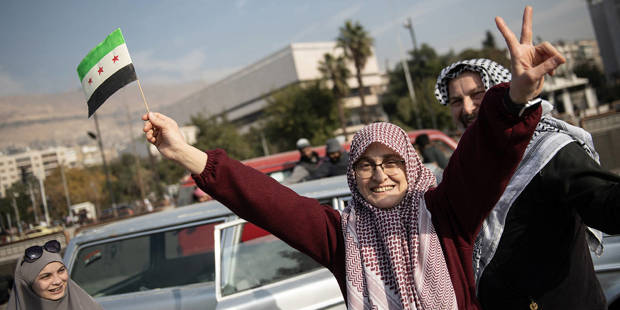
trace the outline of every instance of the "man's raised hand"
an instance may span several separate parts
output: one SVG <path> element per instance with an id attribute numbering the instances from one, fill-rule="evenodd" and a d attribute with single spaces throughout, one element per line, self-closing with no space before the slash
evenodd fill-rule
<path id="1" fill-rule="evenodd" d="M 532 7 L 526 6 L 523 16 L 521 35 L 520 41 L 517 39 L 514 33 L 510 30 L 501 17 L 495 17 L 497 27 L 502 34 L 505 40 L 510 53 L 511 59 L 512 83 L 511 81 L 510 94 L 511 100 L 516 103 L 524 103 L 538 96 L 542 90 L 545 74 L 553 75 L 554 71 L 557 67 L 565 62 L 564 58 L 549 42 L 544 42 L 535 46 L 532 43 Z"/>

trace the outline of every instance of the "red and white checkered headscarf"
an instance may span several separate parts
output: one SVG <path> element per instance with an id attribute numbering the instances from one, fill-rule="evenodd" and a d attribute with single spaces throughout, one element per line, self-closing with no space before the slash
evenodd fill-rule
<path id="1" fill-rule="evenodd" d="M 375 123 L 362 128 L 353 138 L 347 175 L 353 198 L 341 216 L 346 246 L 346 268 L 348 309 L 457 309 L 456 298 L 440 243 L 431 220 L 430 212 L 425 207 L 423 193 L 436 183 L 431 171 L 425 167 L 418 157 L 406 133 L 400 127 L 387 123 Z M 390 209 L 380 209 L 369 204 L 362 196 L 357 188 L 353 165 L 373 142 L 380 143 L 390 148 L 405 160 L 408 189 L 406 195 L 398 205 Z"/>

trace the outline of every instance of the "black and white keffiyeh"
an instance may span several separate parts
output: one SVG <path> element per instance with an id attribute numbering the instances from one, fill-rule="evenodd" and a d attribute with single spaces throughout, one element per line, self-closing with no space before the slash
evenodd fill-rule
<path id="1" fill-rule="evenodd" d="M 473 252 L 473 269 L 477 286 L 484 270 L 492 259 L 495 253 L 505 226 L 505 220 L 511 206 L 537 173 L 551 160 L 560 149 L 572 142 L 577 142 L 592 159 L 599 163 L 599 157 L 596 151 L 590 134 L 583 129 L 569 124 L 552 116 L 553 105 L 547 101 L 537 98 L 528 102 L 525 107 L 541 103 L 543 112 L 541 119 L 535 130 L 521 161 L 504 192 L 489 215 L 485 220 L 475 242 Z M 437 80 L 435 94 L 439 102 L 443 105 L 447 105 L 449 96 L 448 91 L 448 82 L 466 71 L 479 72 L 486 90 L 498 84 L 511 81 L 511 74 L 507 69 L 497 63 L 487 59 L 471 59 L 454 63 L 442 70 Z M 586 237 L 591 250 L 598 255 L 602 254 L 601 233 L 588 227 Z"/>
<path id="2" fill-rule="evenodd" d="M 456 62 L 445 68 L 441 72 L 437 80 L 435 88 L 435 95 L 440 104 L 447 105 L 449 96 L 448 91 L 448 82 L 462 73 L 468 71 L 479 72 L 483 84 L 486 90 L 498 84 L 505 82 L 509 82 L 511 79 L 511 75 L 510 71 L 492 60 L 480 58 L 481 59 L 472 59 Z"/>

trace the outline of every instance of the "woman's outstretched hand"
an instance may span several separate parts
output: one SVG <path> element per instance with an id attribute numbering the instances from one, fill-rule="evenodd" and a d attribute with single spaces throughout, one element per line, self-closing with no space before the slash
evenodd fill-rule
<path id="1" fill-rule="evenodd" d="M 541 93 L 544 82 L 544 75 L 547 74 L 553 75 L 555 69 L 560 65 L 565 63 L 565 59 L 550 43 L 546 42 L 541 43 L 535 46 L 532 43 L 532 7 L 526 6 L 523 16 L 521 35 L 520 41 L 517 39 L 514 33 L 510 30 L 501 17 L 495 17 L 497 27 L 502 34 L 505 40 L 510 53 L 511 61 L 512 80 L 509 94 L 512 101 L 516 103 L 520 103 L 524 104 L 529 100 L 533 99 Z"/>
<path id="2" fill-rule="evenodd" d="M 184 137 L 176 122 L 172 119 L 163 114 L 152 112 L 142 115 L 142 118 L 145 122 L 143 129 L 146 135 L 146 139 L 151 143 L 156 146 L 159 152 L 165 157 L 177 162 L 187 168 L 191 173 L 198 174 L 204 169 L 207 161 L 207 154 L 186 143 Z"/>

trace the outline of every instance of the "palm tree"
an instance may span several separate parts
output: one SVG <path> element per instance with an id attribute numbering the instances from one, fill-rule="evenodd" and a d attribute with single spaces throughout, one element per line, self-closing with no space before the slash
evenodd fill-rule
<path id="1" fill-rule="evenodd" d="M 361 102 L 361 116 L 363 124 L 368 124 L 369 122 L 368 113 L 364 96 L 365 95 L 364 86 L 362 79 L 362 71 L 364 68 L 368 57 L 372 56 L 372 52 L 371 47 L 373 43 L 373 39 L 369 35 L 367 31 L 356 21 L 354 25 L 351 20 L 347 20 L 344 26 L 340 28 L 340 33 L 337 39 L 337 46 L 343 48 L 345 57 L 349 60 L 353 62 L 356 70 L 355 74 L 358 82 L 359 90 L 359 95 Z"/>
<path id="2" fill-rule="evenodd" d="M 322 74 L 324 78 L 331 80 L 333 85 L 332 92 L 337 100 L 338 114 L 340 123 L 344 137 L 347 138 L 345 113 L 344 112 L 344 107 L 343 98 L 347 96 L 349 89 L 347 84 L 347 80 L 350 76 L 350 72 L 346 65 L 345 60 L 343 56 L 334 57 L 332 54 L 326 53 L 324 56 L 323 60 L 319 61 L 319 65 L 318 69 Z"/>

